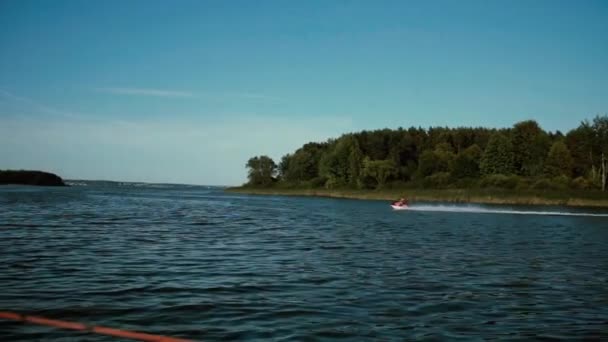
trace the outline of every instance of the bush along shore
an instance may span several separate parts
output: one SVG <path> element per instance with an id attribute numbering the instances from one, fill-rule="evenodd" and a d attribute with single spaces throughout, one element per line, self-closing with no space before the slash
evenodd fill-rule
<path id="1" fill-rule="evenodd" d="M 225 189 L 228 192 L 258 195 L 303 196 L 309 196 L 350 199 L 379 200 L 394 200 L 403 197 L 408 198 L 410 203 L 423 202 L 464 203 L 522 205 L 551 205 L 585 207 L 608 208 L 608 196 L 598 191 L 591 193 L 587 192 L 571 191 L 567 192 L 550 190 L 540 191 L 521 191 L 492 188 L 480 189 L 393 189 L 371 190 L 335 189 L 306 189 L 271 187 L 260 188 L 243 186 Z"/>
<path id="2" fill-rule="evenodd" d="M 10 184 L 23 185 L 52 186 L 66 186 L 62 178 L 52 173 L 39 171 L 19 170 L 0 170 L 0 185 L 6 185 Z"/>
<path id="3" fill-rule="evenodd" d="M 322 142 L 311 142 L 283 156 L 278 164 L 265 154 L 247 160 L 248 182 L 241 187 L 227 190 L 260 194 L 309 195 L 350 198 L 393 199 L 404 195 L 413 200 L 430 201 L 520 204 L 547 204 L 608 207 L 606 187 L 608 168 L 608 115 L 581 122 L 579 126 L 565 133 L 559 131 L 549 132 L 542 129 L 537 122 L 531 120 L 515 123 L 512 127 L 499 129 L 476 127 L 448 128 L 444 127 L 387 129 L 350 133 Z"/>

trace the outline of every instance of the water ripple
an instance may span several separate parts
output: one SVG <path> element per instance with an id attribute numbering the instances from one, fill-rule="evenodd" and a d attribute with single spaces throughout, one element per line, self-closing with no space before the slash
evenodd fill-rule
<path id="1" fill-rule="evenodd" d="M 0 188 L 0 308 L 59 318 L 201 340 L 348 340 L 597 339 L 608 338 L 608 223 L 601 212 L 573 216 L 553 215 L 560 209 L 541 210 L 533 208 L 486 208 L 481 216 L 469 208 L 459 211 L 450 206 L 438 211 L 393 212 L 384 202 L 229 195 L 202 187 L 164 186 L 160 188 L 94 185 L 61 189 L 18 187 Z M 13 341 L 109 341 L 109 338 L 0 321 L 0 339 Z M 521 215 L 528 210 L 535 215 Z"/>

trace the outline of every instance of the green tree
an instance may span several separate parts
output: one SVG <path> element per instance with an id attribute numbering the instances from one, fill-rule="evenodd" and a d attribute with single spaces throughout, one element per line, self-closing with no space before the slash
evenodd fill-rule
<path id="1" fill-rule="evenodd" d="M 418 171 L 419 175 L 424 177 L 432 175 L 432 174 L 441 170 L 440 159 L 434 151 L 430 150 L 425 150 L 421 155 L 418 162 Z"/>
<path id="2" fill-rule="evenodd" d="M 474 143 L 474 130 L 471 128 L 458 128 L 452 131 L 452 135 L 456 153 L 461 153 L 465 149 L 470 146 Z"/>
<path id="3" fill-rule="evenodd" d="M 550 141 L 548 135 L 540 127 L 536 121 L 529 120 L 516 123 L 513 128 L 511 135 L 511 141 L 514 154 L 513 153 L 514 170 L 516 174 L 526 176 L 536 176 L 542 174 L 542 167 L 544 159 L 547 155 L 550 145 Z"/>
<path id="4" fill-rule="evenodd" d="M 349 164 L 348 175 L 349 184 L 353 187 L 361 188 L 362 186 L 361 182 L 363 163 L 364 156 L 359 146 L 358 141 L 354 138 L 352 138 L 348 160 Z"/>
<path id="5" fill-rule="evenodd" d="M 449 167 L 453 162 L 455 156 L 453 152 L 453 148 L 450 144 L 446 143 L 440 143 L 436 145 L 434 152 L 437 157 L 438 165 L 437 163 L 437 168 L 434 172 L 445 172 L 449 171 Z"/>
<path id="6" fill-rule="evenodd" d="M 457 154 L 451 166 L 450 171 L 453 177 L 457 178 L 477 178 L 480 173 L 480 168 L 479 166 L 481 157 L 483 153 L 480 147 L 475 144 L 470 146 L 460 153 Z"/>
<path id="7" fill-rule="evenodd" d="M 299 149 L 290 159 L 289 166 L 289 170 L 287 180 L 296 182 L 301 181 L 305 181 L 309 180 L 313 178 L 317 175 L 317 166 L 315 163 L 314 157 L 312 153 L 304 149 Z"/>
<path id="8" fill-rule="evenodd" d="M 385 185 L 387 180 L 397 174 L 397 168 L 393 160 L 388 159 L 386 160 L 371 160 L 368 158 L 366 158 L 363 163 L 363 175 L 371 177 L 377 182 L 378 187 L 381 188 Z"/>
<path id="9" fill-rule="evenodd" d="M 514 172 L 514 155 L 512 146 L 510 141 L 503 133 L 496 132 L 490 139 L 481 159 L 480 164 L 480 170 L 483 175 L 498 174 L 510 174 Z"/>
<path id="10" fill-rule="evenodd" d="M 441 144 L 446 144 L 451 147 L 448 149 L 452 150 L 453 143 L 453 139 L 450 128 L 444 127 L 430 127 L 428 130 L 428 143 L 426 148 L 431 149 L 436 149 L 437 146 Z"/>
<path id="11" fill-rule="evenodd" d="M 425 150 L 420 156 L 418 164 L 418 174 L 421 176 L 429 176 L 435 173 L 449 171 L 449 166 L 452 162 L 454 158 L 451 145 L 444 142 L 436 145 L 434 150 Z"/>
<path id="12" fill-rule="evenodd" d="M 376 160 L 386 159 L 389 151 L 388 144 L 390 130 L 386 129 L 382 130 L 368 131 L 363 131 L 356 137 L 359 141 L 360 147 L 365 156 L 369 156 L 371 159 Z"/>
<path id="13" fill-rule="evenodd" d="M 587 121 L 583 121 L 577 128 L 570 131 L 566 134 L 565 141 L 569 150 L 570 150 L 574 165 L 573 172 L 574 177 L 586 177 L 592 174 L 593 163 L 594 139 L 594 132 L 592 126 Z"/>
<path id="14" fill-rule="evenodd" d="M 565 143 L 561 141 L 556 141 L 552 146 L 548 154 L 545 165 L 545 174 L 550 177 L 564 176 L 571 177 L 573 164 L 572 158 L 569 150 Z"/>
<path id="15" fill-rule="evenodd" d="M 319 176 L 319 168 L 320 160 L 327 149 L 329 144 L 325 143 L 307 143 L 292 154 L 286 155 L 279 165 L 279 171 L 282 180 L 291 183 L 297 183 L 311 180 Z"/>
<path id="16" fill-rule="evenodd" d="M 291 154 L 287 154 L 282 157 L 280 162 L 278 166 L 278 178 L 284 181 L 288 179 L 289 175 L 289 166 L 292 155 Z"/>
<path id="17" fill-rule="evenodd" d="M 277 166 L 273 160 L 269 157 L 264 155 L 262 156 L 257 156 L 249 159 L 246 166 L 249 169 L 248 174 L 249 181 L 249 185 L 260 186 L 267 186 L 271 185 L 275 181 L 274 177 L 277 171 Z"/>
<path id="18" fill-rule="evenodd" d="M 363 156 L 359 148 L 357 140 L 351 135 L 345 135 L 336 141 L 334 146 L 330 148 L 328 152 L 323 155 L 320 164 L 320 172 L 321 176 L 327 179 L 326 187 L 330 188 L 351 185 L 356 185 L 359 178 L 361 165 Z"/>
<path id="19" fill-rule="evenodd" d="M 416 172 L 417 166 L 416 162 L 418 158 L 417 139 L 412 133 L 413 129 L 407 130 L 400 129 L 388 133 L 388 140 L 389 152 L 386 159 L 392 159 L 397 166 L 397 173 L 394 178 L 407 181 Z M 370 155 L 370 159 L 375 160 L 380 160 L 373 158 Z"/>
<path id="20" fill-rule="evenodd" d="M 608 178 L 608 116 L 604 115 L 605 116 L 596 116 L 593 121 L 593 127 L 595 141 L 594 142 L 596 152 L 597 150 L 597 155 L 596 160 L 600 161 L 599 162 L 598 167 L 599 180 L 601 185 L 602 192 L 606 190 L 606 185 Z"/>

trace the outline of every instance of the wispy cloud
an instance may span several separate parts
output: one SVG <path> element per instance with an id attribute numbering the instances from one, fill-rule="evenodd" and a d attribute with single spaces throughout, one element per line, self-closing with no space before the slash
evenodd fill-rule
<path id="1" fill-rule="evenodd" d="M 195 97 L 195 94 L 190 92 L 182 91 L 160 89 L 142 88 L 119 87 L 109 87 L 105 88 L 96 88 L 97 91 L 114 94 L 125 95 L 152 96 L 157 97 L 180 98 L 184 98 Z"/>
<path id="2" fill-rule="evenodd" d="M 129 87 L 101 87 L 99 88 L 95 88 L 96 91 L 106 93 L 122 95 L 147 96 L 173 98 L 201 98 L 211 100 L 233 100 L 237 99 L 270 102 L 278 102 L 283 100 L 279 97 L 253 92 L 202 92 L 198 93 L 186 91 L 147 88 Z"/>
<path id="3" fill-rule="evenodd" d="M 245 92 L 241 92 L 239 93 L 226 93 L 226 95 L 232 96 L 234 97 L 248 99 L 255 100 L 270 101 L 275 102 L 283 100 L 279 97 L 262 94 L 256 93 Z"/>
<path id="4" fill-rule="evenodd" d="M 8 104 L 10 109 L 10 113 L 3 113 L 6 114 L 16 114 L 16 112 L 29 114 L 36 113 L 59 116 L 67 118 L 77 118 L 82 117 L 82 114 L 55 108 L 42 104 L 30 98 L 17 95 L 5 90 L 0 89 L 0 100 L 6 104 Z M 0 112 L 7 110 L 0 105 Z"/>

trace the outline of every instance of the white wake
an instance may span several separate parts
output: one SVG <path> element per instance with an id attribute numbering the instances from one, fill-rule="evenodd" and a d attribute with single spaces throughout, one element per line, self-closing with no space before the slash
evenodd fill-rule
<path id="1" fill-rule="evenodd" d="M 414 205 L 409 207 L 407 211 L 418 211 L 441 212 L 451 212 L 472 213 L 503 214 L 526 215 L 537 215 L 560 216 L 572 216 L 595 217 L 608 217 L 608 213 L 597 213 L 575 212 L 549 211 L 518 210 L 506 209 L 495 209 L 472 205 L 466 206 L 452 205 L 454 206 L 446 205 Z"/>

